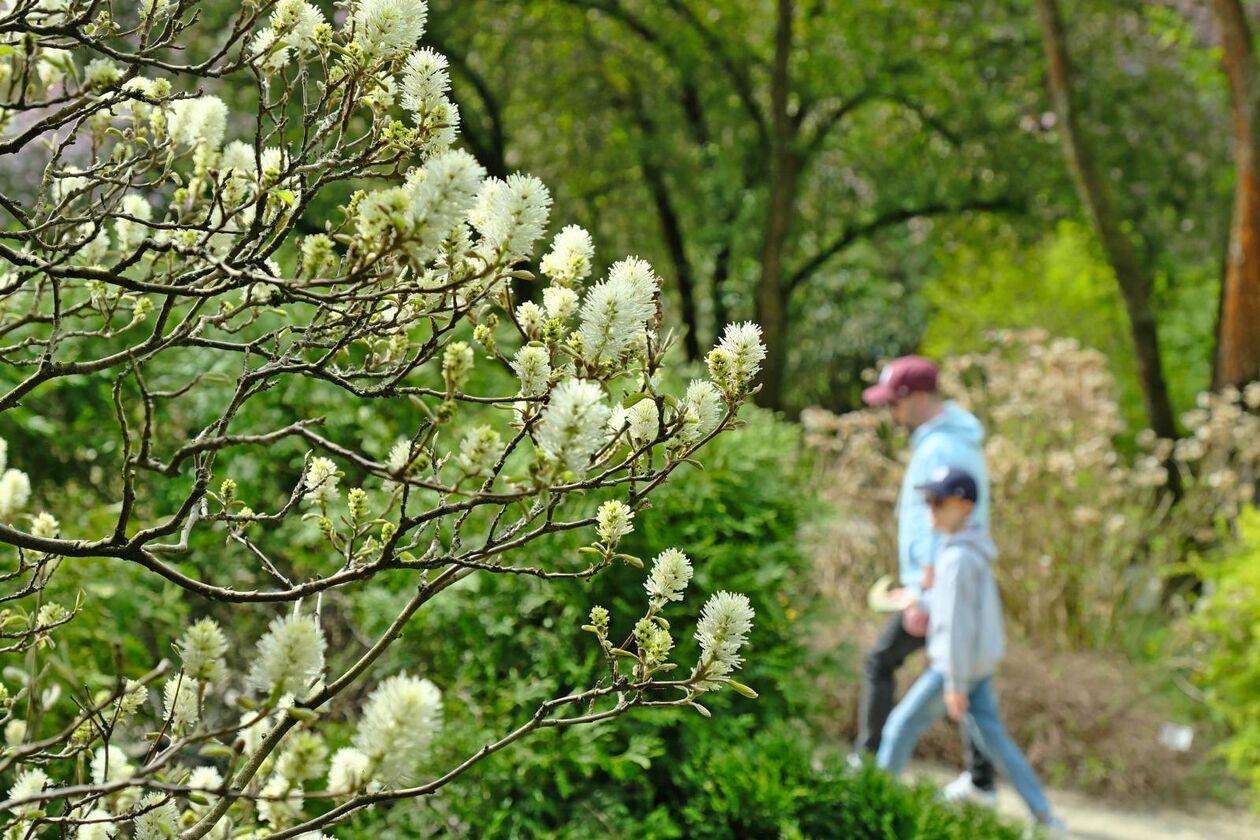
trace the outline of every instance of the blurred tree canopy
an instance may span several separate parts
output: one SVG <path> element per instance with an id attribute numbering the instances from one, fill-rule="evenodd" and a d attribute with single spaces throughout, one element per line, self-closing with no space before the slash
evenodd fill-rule
<path id="1" fill-rule="evenodd" d="M 764 326 L 770 350 L 761 401 L 791 410 L 817 401 L 841 409 L 856 401 L 862 371 L 877 359 L 916 348 L 926 330 L 938 336 L 950 329 L 936 320 L 968 306 L 955 283 L 959 253 L 1004 254 L 1014 269 L 994 278 L 1005 296 L 1053 309 L 1060 289 L 1032 275 L 1059 221 L 1084 217 L 1061 153 L 1036 14 L 1028 0 L 894 3 L 883 0 L 727 2 L 615 0 L 443 0 L 435 37 L 451 57 L 468 146 L 491 172 L 509 172 L 526 158 L 554 184 L 558 205 L 595 228 L 610 252 L 637 251 L 663 267 L 693 357 L 726 319 L 752 318 Z M 1078 118 L 1112 194 L 1124 234 L 1152 278 L 1148 298 L 1167 338 L 1162 352 L 1175 400 L 1208 384 L 1219 283 L 1228 239 L 1233 172 L 1227 91 L 1208 14 L 1194 4 L 1075 0 L 1061 4 L 1076 74 Z M 991 315 L 991 327 L 1021 326 L 1018 307 Z M 1132 352 L 1116 357 L 1117 373 L 1133 381 Z M 1122 305 L 1104 322 L 1127 324 Z M 1082 336 L 1103 345 L 1109 335 Z"/>

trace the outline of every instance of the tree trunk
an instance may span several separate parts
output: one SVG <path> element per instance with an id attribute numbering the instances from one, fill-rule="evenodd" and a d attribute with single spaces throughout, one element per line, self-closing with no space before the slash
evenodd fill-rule
<path id="1" fill-rule="evenodd" d="M 761 257 L 760 275 L 755 292 L 756 321 L 761 326 L 767 351 L 761 379 L 762 389 L 757 396 L 757 402 L 766 407 L 777 409 L 782 407 L 786 366 L 787 322 L 786 312 L 787 294 L 783 261 L 794 211 L 800 166 L 798 153 L 793 147 L 796 128 L 789 112 L 789 61 L 792 45 L 793 0 L 778 0 L 774 58 L 771 74 L 770 188 Z"/>
<path id="2" fill-rule="evenodd" d="M 1236 170 L 1235 198 L 1226 266 L 1222 283 L 1213 382 L 1213 388 L 1243 384 L 1260 378 L 1260 171 L 1260 128 L 1257 124 L 1257 69 L 1250 30 L 1241 0 L 1213 0 L 1212 8 L 1221 39 L 1223 64 L 1229 85 L 1234 131 L 1234 154 Z"/>
<path id="3" fill-rule="evenodd" d="M 1128 315 L 1148 422 L 1160 437 L 1177 437 L 1177 429 L 1162 367 L 1157 325 L 1150 301 L 1153 284 L 1123 229 L 1107 185 L 1088 139 L 1081 130 L 1073 103 L 1071 69 L 1062 21 L 1056 0 L 1035 0 L 1048 62 L 1049 89 L 1058 121 L 1057 128 L 1066 160 L 1081 201 L 1087 211 L 1116 277 Z"/>

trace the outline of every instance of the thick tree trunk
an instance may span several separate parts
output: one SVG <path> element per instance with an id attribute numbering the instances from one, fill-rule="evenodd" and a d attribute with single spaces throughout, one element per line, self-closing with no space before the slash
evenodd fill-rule
<path id="1" fill-rule="evenodd" d="M 789 61 L 792 45 L 793 0 L 778 0 L 774 58 L 771 73 L 770 189 L 761 255 L 760 275 L 755 292 L 756 321 L 762 328 L 767 353 L 761 378 L 762 389 L 757 396 L 758 403 L 769 408 L 781 408 L 785 383 L 787 331 L 787 293 L 783 260 L 795 206 L 800 165 L 797 151 L 793 148 L 796 128 L 789 111 Z"/>
<path id="2" fill-rule="evenodd" d="M 1048 62 L 1049 89 L 1058 120 L 1057 128 L 1065 157 L 1079 196 L 1088 213 L 1117 279 L 1128 315 L 1148 421 L 1152 429 L 1162 437 L 1176 437 L 1177 430 L 1161 362 L 1157 324 L 1150 301 L 1153 285 L 1132 244 L 1124 232 L 1109 191 L 1088 139 L 1081 131 L 1073 102 L 1071 70 L 1062 20 L 1056 0 L 1035 0 Z"/>
<path id="3" fill-rule="evenodd" d="M 1249 25 L 1240 0 L 1213 0 L 1212 6 L 1223 49 L 1223 63 L 1229 86 L 1234 129 L 1234 153 L 1236 172 L 1235 198 L 1227 259 L 1222 285 L 1213 380 L 1213 386 L 1240 385 L 1260 378 L 1260 170 L 1260 128 L 1257 124 L 1257 68 Z"/>

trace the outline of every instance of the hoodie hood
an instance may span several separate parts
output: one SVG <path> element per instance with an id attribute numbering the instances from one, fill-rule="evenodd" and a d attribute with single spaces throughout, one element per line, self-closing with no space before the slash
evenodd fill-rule
<path id="1" fill-rule="evenodd" d="M 989 487 L 983 447 L 984 433 L 980 422 L 971 414 L 953 402 L 946 402 L 938 415 L 915 430 L 911 436 L 911 455 L 903 481 L 898 507 L 898 550 L 900 582 L 916 595 L 920 590 L 924 567 L 932 565 L 941 536 L 932 530 L 930 513 L 923 493 L 915 488 L 928 482 L 936 471 L 943 467 L 963 469 L 976 479 L 979 499 L 969 522 L 987 531 L 989 521 Z"/>
<path id="2" fill-rule="evenodd" d="M 946 401 L 940 414 L 925 423 L 913 431 L 910 438 L 912 446 L 919 446 L 927 438 L 934 435 L 942 434 L 954 437 L 958 440 L 977 447 L 981 446 L 984 440 L 983 426 L 975 416 L 952 401 Z"/>
<path id="3" fill-rule="evenodd" d="M 980 557 L 987 563 L 992 564 L 997 555 L 997 549 L 986 528 L 972 521 L 962 531 L 952 534 L 943 536 L 940 550 L 957 547 L 963 548 Z"/>

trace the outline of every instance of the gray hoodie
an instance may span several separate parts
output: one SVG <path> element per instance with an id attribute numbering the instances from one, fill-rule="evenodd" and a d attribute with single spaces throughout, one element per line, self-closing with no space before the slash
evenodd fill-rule
<path id="1" fill-rule="evenodd" d="M 1004 637 L 1001 602 L 991 565 L 996 556 L 996 549 L 985 528 L 976 523 L 955 534 L 941 536 L 935 563 L 935 580 L 927 595 L 929 618 L 927 652 L 931 667 L 944 676 L 946 690 L 968 691 L 973 683 L 993 674 L 1004 652 Z"/>

